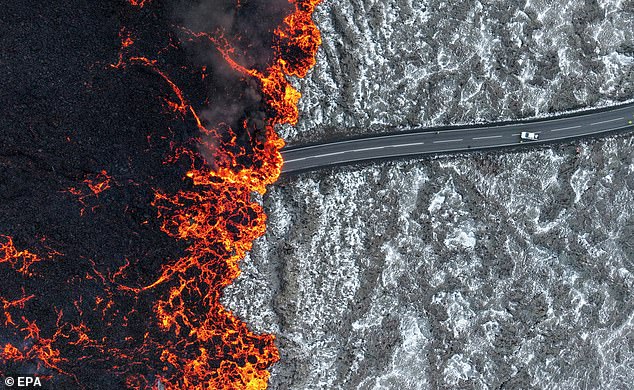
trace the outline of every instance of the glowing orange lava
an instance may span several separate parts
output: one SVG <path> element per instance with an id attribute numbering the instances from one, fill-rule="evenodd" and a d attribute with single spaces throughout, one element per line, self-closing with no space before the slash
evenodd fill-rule
<path id="1" fill-rule="evenodd" d="M 142 8 L 148 3 L 152 0 L 128 0 L 129 4 L 135 7 Z"/>
<path id="2" fill-rule="evenodd" d="M 143 259 L 120 259 L 107 264 L 87 260 L 93 267 L 79 275 L 68 275 L 68 283 L 85 286 L 90 293 L 78 296 L 67 309 L 52 308 L 57 320 L 48 318 L 48 327 L 21 314 L 24 308 L 38 297 L 23 291 L 10 297 L 0 297 L 0 321 L 13 331 L 11 340 L 0 345 L 0 363 L 31 361 L 41 368 L 77 379 L 72 369 L 79 364 L 99 364 L 120 376 L 129 389 L 158 389 L 159 383 L 167 389 L 266 389 L 269 376 L 268 368 L 280 358 L 272 335 L 259 335 L 250 331 L 246 324 L 222 306 L 220 300 L 223 289 L 240 274 L 239 262 L 252 247 L 254 240 L 264 234 L 266 218 L 263 208 L 253 197 L 254 193 L 265 194 L 266 186 L 278 180 L 283 162 L 279 151 L 285 143 L 275 132 L 275 125 L 296 123 L 298 119 L 297 103 L 301 95 L 286 79 L 290 76 L 304 77 L 315 62 L 315 56 L 322 39 L 311 17 L 318 0 L 290 0 L 295 8 L 275 31 L 275 60 L 264 70 L 249 69 L 234 59 L 234 49 L 221 32 L 187 32 L 189 39 L 211 41 L 229 65 L 244 78 L 255 79 L 261 92 L 266 117 L 262 122 L 244 119 L 238 128 L 204 122 L 183 90 L 155 59 L 130 54 L 135 41 L 127 29 L 120 30 L 121 49 L 114 69 L 125 69 L 133 65 L 145 67 L 162 79 L 169 88 L 171 98 L 163 97 L 167 111 L 195 122 L 199 136 L 187 143 L 175 147 L 165 164 L 185 164 L 189 167 L 180 190 L 170 192 L 155 188 L 152 204 L 160 221 L 160 230 L 180 244 L 184 253 L 176 259 L 167 259 L 150 281 L 134 269 Z M 10 236 L 0 236 L 0 266 L 9 268 L 25 278 L 33 278 L 33 267 L 43 259 L 34 253 L 16 248 Z M 118 182 L 105 171 L 84 177 L 83 184 L 68 189 L 85 207 Z M 128 325 L 133 322 L 142 324 L 134 329 L 144 329 L 144 334 L 130 333 Z M 148 4 L 148 0 L 127 0 L 132 5 L 140 8 Z M 140 313 L 146 303 L 151 306 L 149 312 Z"/>
<path id="3" fill-rule="evenodd" d="M 83 179 L 84 188 L 76 187 L 71 187 L 66 190 L 69 193 L 75 196 L 82 206 L 80 213 L 83 216 L 88 205 L 88 198 L 98 197 L 104 191 L 110 189 L 112 181 L 114 182 L 113 178 L 104 169 L 102 171 L 96 174 L 88 174 L 84 180 Z M 91 208 L 93 212 L 97 206 L 94 205 Z"/>
<path id="4" fill-rule="evenodd" d="M 30 252 L 27 250 L 18 250 L 15 246 L 12 237 L 0 235 L 0 263 L 7 263 L 12 268 L 23 275 L 30 275 L 30 267 L 34 264 L 41 261 L 41 258 L 35 254 Z"/>
<path id="5" fill-rule="evenodd" d="M 215 160 L 212 165 L 193 150 L 179 150 L 174 160 L 186 158 L 192 166 L 187 175 L 194 188 L 169 195 L 157 190 L 154 203 L 163 222 L 162 230 L 173 237 L 188 242 L 188 255 L 164 267 L 162 274 L 154 283 L 134 292 L 167 284 L 171 285 L 169 295 L 159 300 L 155 308 L 161 328 L 181 336 L 183 346 L 196 346 L 194 355 L 186 356 L 174 345 L 166 346 L 161 359 L 179 367 L 180 377 L 163 377 L 163 381 L 171 388 L 256 389 L 266 388 L 269 375 L 267 368 L 280 357 L 273 343 L 273 335 L 253 335 L 248 327 L 220 305 L 220 291 L 240 273 L 238 263 L 252 247 L 253 241 L 265 233 L 265 215 L 261 206 L 252 199 L 251 192 L 265 193 L 266 186 L 277 180 L 283 163 L 279 151 L 285 144 L 274 131 L 274 125 L 286 123 L 295 124 L 298 116 L 297 103 L 300 95 L 289 83 L 285 77 L 292 75 L 303 77 L 315 62 L 314 58 L 321 39 L 311 17 L 317 2 L 296 2 L 296 9 L 276 31 L 277 39 L 277 60 L 263 72 L 245 68 L 232 58 L 233 49 L 222 36 L 189 32 L 192 36 L 211 40 L 232 68 L 244 75 L 258 80 L 270 114 L 262 141 L 252 139 L 254 153 L 250 155 L 250 166 L 242 166 L 237 160 L 247 152 L 236 140 L 238 131 L 229 128 L 209 129 L 202 125 L 198 115 L 189 106 L 202 134 L 201 141 L 206 148 L 213 148 Z M 181 91 L 169 82 L 182 107 L 186 106 Z M 203 302 L 210 311 L 201 313 L 194 309 L 195 302 Z M 215 339 L 218 350 L 210 351 L 202 346 Z M 215 360 L 210 356 L 224 356 L 217 368 L 209 364 Z M 248 122 L 244 120 L 241 131 L 249 133 Z M 284 53 L 293 53 L 293 57 L 287 57 Z M 304 34 L 301 38 L 294 34 Z"/>
<path id="6" fill-rule="evenodd" d="M 36 321 L 30 320 L 20 313 L 31 300 L 35 298 L 34 294 L 27 295 L 23 290 L 18 298 L 8 298 L 0 295 L 0 303 L 2 307 L 2 313 L 0 313 L 0 323 L 6 328 L 15 328 L 22 334 L 23 340 L 20 340 L 20 344 L 9 342 L 0 345 L 0 374 L 8 361 L 35 361 L 38 368 L 44 367 L 71 376 L 73 375 L 66 372 L 59 366 L 66 360 L 60 356 L 60 351 L 52 344 L 60 337 L 57 333 L 51 338 L 42 337 Z M 1 235 L 0 240 L 0 266 L 8 265 L 25 278 L 32 278 L 35 274 L 31 271 L 31 267 L 45 260 L 62 255 L 61 253 L 51 250 L 45 258 L 26 250 L 20 250 L 16 248 L 12 237 Z M 9 275 L 3 270 L 2 275 Z"/>

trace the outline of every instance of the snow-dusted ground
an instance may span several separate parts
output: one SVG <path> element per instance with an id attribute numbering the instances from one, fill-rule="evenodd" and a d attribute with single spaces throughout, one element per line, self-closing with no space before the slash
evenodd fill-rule
<path id="1" fill-rule="evenodd" d="M 300 104 L 301 117 L 297 127 L 285 127 L 281 133 L 290 144 L 338 137 L 346 134 L 374 132 L 433 125 L 467 123 L 538 116 L 588 106 L 606 105 L 634 97 L 634 2 L 619 0 L 583 1 L 521 0 L 479 1 L 415 0 L 324 0 L 314 17 L 324 37 L 315 68 L 306 79 L 295 82 L 303 94 Z"/>
<path id="2" fill-rule="evenodd" d="M 263 198 L 269 217 L 268 230 L 242 265 L 243 273 L 225 292 L 225 303 L 257 330 L 277 333 L 282 360 L 272 368 L 272 389 L 406 389 L 469 388 L 628 389 L 634 381 L 634 201 L 634 137 L 623 136 L 526 151 L 482 153 L 331 169 L 282 180 Z M 282 130 L 289 141 L 298 143 L 350 134 L 416 126 L 519 118 L 608 104 L 634 97 L 634 1 L 573 1 L 415 2 L 404 0 L 325 2 L 315 16 L 325 40 L 314 72 L 298 84 L 302 93 L 300 125 Z"/>
<path id="3" fill-rule="evenodd" d="M 257 330 L 277 333 L 283 360 L 273 368 L 272 389 L 361 389 L 490 388 L 587 388 L 626 389 L 634 380 L 634 273 L 634 138 L 623 137 L 536 151 L 445 157 L 429 161 L 414 160 L 310 174 L 272 188 L 265 202 L 270 215 L 267 237 L 258 242 L 237 283 L 227 289 L 229 304 Z"/>

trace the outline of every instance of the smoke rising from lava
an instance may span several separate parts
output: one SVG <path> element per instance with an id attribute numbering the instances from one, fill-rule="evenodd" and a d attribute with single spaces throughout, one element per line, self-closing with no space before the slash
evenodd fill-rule
<path id="1" fill-rule="evenodd" d="M 280 174 L 282 162 L 279 151 L 284 143 L 275 132 L 276 124 L 296 124 L 299 93 L 287 81 L 289 75 L 304 75 L 312 67 L 321 38 L 310 17 L 318 0 L 295 0 L 289 13 L 267 25 L 248 23 L 270 14 L 275 7 L 245 3 L 235 4 L 235 19 L 219 13 L 213 24 L 195 31 L 193 22 L 168 29 L 150 29 L 163 8 L 157 1 L 134 7 L 137 22 L 119 26 L 119 52 L 103 64 L 108 80 L 119 74 L 127 90 L 140 90 L 158 102 L 152 114 L 144 116 L 141 147 L 135 143 L 130 153 L 152 152 L 154 166 L 140 175 L 134 170 L 144 169 L 148 159 L 141 159 L 134 169 L 112 161 L 112 154 L 104 153 L 100 169 L 70 177 L 60 197 L 66 209 L 70 201 L 79 215 L 61 235 L 49 228 L 56 240 L 52 246 L 43 236 L 39 245 L 4 236 L 5 251 L 0 251 L 0 272 L 11 276 L 0 287 L 0 325 L 7 340 L 0 348 L 0 375 L 4 367 L 23 372 L 35 363 L 39 372 L 55 372 L 51 382 L 59 388 L 157 388 L 159 382 L 167 389 L 265 389 L 269 375 L 268 368 L 280 358 L 272 335 L 256 334 L 221 304 L 222 290 L 240 274 L 239 263 L 265 230 L 266 214 L 252 194 L 262 193 Z M 84 239 L 72 241 L 78 227 L 93 221 L 99 233 L 83 234 Z M 23 236 L 34 236 L 16 224 L 2 230 L 20 230 Z M 144 123 L 155 115 L 161 117 L 160 125 Z M 97 151 L 108 147 L 120 141 L 108 139 Z M 107 105 L 122 103 L 108 93 Z M 265 50 L 266 38 L 256 33 L 268 34 L 270 49 Z M 148 109 L 149 104 L 141 104 L 138 113 Z M 136 155 L 124 157 L 130 162 Z"/>
<path id="2" fill-rule="evenodd" d="M 284 0 L 275 0 L 271 2 L 216 0 L 208 0 L 176 11 L 184 29 L 178 31 L 184 46 L 197 64 L 206 70 L 205 81 L 208 86 L 207 99 L 198 111 L 205 126 L 215 128 L 217 134 L 202 136 L 199 150 L 214 169 L 217 156 L 217 144 L 223 141 L 213 138 L 217 136 L 236 136 L 239 144 L 251 150 L 250 140 L 263 136 L 266 124 L 266 108 L 263 102 L 262 92 L 257 80 L 238 71 L 228 63 L 216 44 L 199 39 L 192 39 L 191 33 L 203 33 L 228 45 L 231 49 L 232 59 L 245 68 L 263 71 L 275 61 L 276 49 L 271 44 L 276 38 L 274 31 L 293 10 L 293 4 Z M 244 120 L 249 121 L 249 126 L 244 126 Z M 243 133 L 248 130 L 249 134 Z"/>

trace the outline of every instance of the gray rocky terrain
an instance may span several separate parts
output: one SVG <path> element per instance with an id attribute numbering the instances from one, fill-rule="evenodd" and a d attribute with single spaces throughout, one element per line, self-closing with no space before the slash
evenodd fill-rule
<path id="1" fill-rule="evenodd" d="M 306 79 L 295 82 L 303 96 L 300 102 L 300 121 L 296 127 L 286 127 L 281 132 L 290 144 L 334 138 L 352 134 L 387 131 L 423 126 L 480 122 L 539 116 L 583 107 L 607 105 L 634 97 L 634 1 L 610 0 L 603 1 L 581 0 L 554 1 L 550 0 L 451 1 L 439 0 L 348 0 L 341 2 L 324 0 L 314 17 L 324 37 L 315 68 Z"/>
<path id="2" fill-rule="evenodd" d="M 529 150 L 470 154 L 336 168 L 281 179 L 262 200 L 269 216 L 268 230 L 242 264 L 243 274 L 225 290 L 225 303 L 257 331 L 276 333 L 282 358 L 272 369 L 272 389 L 581 389 L 629 389 L 634 380 L 634 137 L 624 135 Z M 326 0 L 314 16 L 325 38 L 314 73 L 296 82 L 303 94 L 299 126 L 280 130 L 293 145 L 356 133 L 539 116 L 576 109 L 614 104 L 634 96 L 634 1 L 515 1 L 475 2 L 349 1 L 338 3 Z"/>

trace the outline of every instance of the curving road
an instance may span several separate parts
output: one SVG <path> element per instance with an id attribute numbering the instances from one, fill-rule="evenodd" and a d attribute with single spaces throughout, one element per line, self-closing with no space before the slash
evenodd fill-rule
<path id="1" fill-rule="evenodd" d="M 634 103 L 572 114 L 563 116 L 524 121 L 455 127 L 427 128 L 411 131 L 380 135 L 282 149 L 284 163 L 281 173 L 286 174 L 318 169 L 329 166 L 349 164 L 372 160 L 393 159 L 402 157 L 507 147 L 527 146 L 621 131 L 634 131 Z M 521 131 L 537 132 L 541 138 L 537 141 L 520 141 Z"/>

